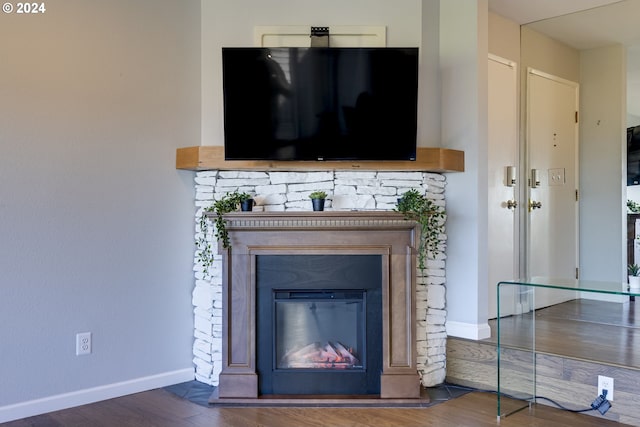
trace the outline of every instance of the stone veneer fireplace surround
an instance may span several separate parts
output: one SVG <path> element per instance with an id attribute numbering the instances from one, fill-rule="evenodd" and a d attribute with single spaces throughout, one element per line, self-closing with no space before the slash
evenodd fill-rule
<path id="1" fill-rule="evenodd" d="M 332 255 L 380 255 L 382 259 L 382 371 L 380 375 L 380 398 L 420 398 L 420 378 L 416 369 L 415 274 L 415 247 L 417 229 L 416 222 L 404 220 L 403 215 L 393 212 L 357 212 L 242 212 L 229 214 L 225 217 L 232 247 L 224 253 L 223 304 L 222 366 L 217 393 L 218 398 L 256 398 L 260 395 L 258 374 L 256 370 L 256 290 L 255 257 L 259 255 L 293 255 L 297 254 Z"/>
<path id="2" fill-rule="evenodd" d="M 197 172 L 195 178 L 195 237 L 202 236 L 199 226 L 199 219 L 203 209 L 228 192 L 238 189 L 254 194 L 257 204 L 253 211 L 280 212 L 311 211 L 308 195 L 312 190 L 323 189 L 329 193 L 327 211 L 393 211 L 398 196 L 408 189 L 417 189 L 438 204 L 444 207 L 446 179 L 442 173 L 418 171 L 377 171 L 369 170 L 347 171 L 288 171 L 206 170 Z M 416 269 L 416 313 L 417 369 L 423 386 L 433 386 L 443 382 L 446 374 L 446 304 L 445 249 L 446 235 L 441 235 L 442 244 L 440 253 L 429 257 L 426 270 Z M 194 326 L 193 360 L 196 380 L 217 387 L 222 369 L 222 329 L 225 322 L 222 315 L 222 255 L 218 254 L 206 275 L 202 266 L 194 259 L 195 286 L 193 290 Z M 211 230 L 208 239 L 215 245 Z"/>

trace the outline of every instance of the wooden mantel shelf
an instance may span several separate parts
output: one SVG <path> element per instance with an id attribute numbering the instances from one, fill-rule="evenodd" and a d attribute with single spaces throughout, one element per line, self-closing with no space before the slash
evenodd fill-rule
<path id="1" fill-rule="evenodd" d="M 441 148 L 430 148 L 418 147 L 416 161 L 290 161 L 225 161 L 224 156 L 224 146 L 193 146 L 176 149 L 176 169 L 199 171 L 212 170 L 288 170 L 320 171 L 327 170 L 369 170 L 402 171 L 451 172 L 464 172 L 464 151 Z"/>

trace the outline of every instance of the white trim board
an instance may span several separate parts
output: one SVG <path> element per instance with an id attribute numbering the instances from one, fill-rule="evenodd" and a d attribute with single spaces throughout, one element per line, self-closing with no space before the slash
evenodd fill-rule
<path id="1" fill-rule="evenodd" d="M 295 25 L 293 26 L 258 26 L 254 27 L 254 46 L 259 47 L 309 47 L 311 42 L 310 37 L 311 25 Z M 330 47 L 386 47 L 386 26 L 329 26 Z"/>
<path id="2" fill-rule="evenodd" d="M 478 340 L 490 338 L 491 334 L 491 330 L 488 323 L 480 324 L 475 324 L 452 321 L 446 321 L 446 331 L 448 336 L 476 340 Z"/>
<path id="3" fill-rule="evenodd" d="M 0 423 L 6 422 L 55 411 L 83 405 L 131 394 L 194 380 L 194 368 L 188 368 L 135 379 L 71 392 L 4 406 L 0 407 Z"/>

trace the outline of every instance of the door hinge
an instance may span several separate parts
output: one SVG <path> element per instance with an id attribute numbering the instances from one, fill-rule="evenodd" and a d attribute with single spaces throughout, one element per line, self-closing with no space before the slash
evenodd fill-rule
<path id="1" fill-rule="evenodd" d="M 579 278 L 579 268 L 576 268 L 575 271 L 575 277 L 577 281 Z"/>
<path id="2" fill-rule="evenodd" d="M 579 192 L 577 188 L 575 191 L 575 200 L 578 201 L 579 201 Z"/>
<path id="3" fill-rule="evenodd" d="M 579 119 L 579 115 L 578 111 L 575 111 L 575 123 L 578 123 Z"/>

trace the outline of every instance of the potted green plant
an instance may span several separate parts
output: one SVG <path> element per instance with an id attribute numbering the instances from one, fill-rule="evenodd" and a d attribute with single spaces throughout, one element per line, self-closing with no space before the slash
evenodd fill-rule
<path id="1" fill-rule="evenodd" d="M 240 206 L 241 211 L 252 211 L 255 202 L 253 198 L 250 194 L 246 193 L 238 193 L 238 198 Z"/>
<path id="2" fill-rule="evenodd" d="M 627 204 L 628 212 L 633 213 L 640 213 L 640 204 L 636 203 L 635 201 L 627 199 Z"/>
<path id="3" fill-rule="evenodd" d="M 309 198 L 310 198 L 312 202 L 312 206 L 314 211 L 322 211 L 324 210 L 324 206 L 327 195 L 328 194 L 324 191 L 320 190 L 316 190 L 309 194 Z"/>
<path id="4" fill-rule="evenodd" d="M 628 264 L 628 278 L 630 290 L 632 292 L 640 292 L 640 266 L 637 264 Z"/>
<path id="5" fill-rule="evenodd" d="M 444 233 L 444 228 L 445 210 L 440 206 L 436 205 L 433 201 L 413 188 L 405 192 L 398 200 L 397 207 L 393 210 L 403 213 L 405 219 L 416 221 L 420 226 L 421 230 L 418 245 L 418 267 L 423 270 L 426 265 L 427 254 L 430 252 L 436 256 L 439 252 L 440 235 Z"/>
<path id="6" fill-rule="evenodd" d="M 209 231 L 209 222 L 207 213 L 214 212 L 215 216 L 213 221 L 215 225 L 214 237 L 221 242 L 224 249 L 230 247 L 229 237 L 223 215 L 230 212 L 236 211 L 238 207 L 248 203 L 252 208 L 254 200 L 249 193 L 236 190 L 223 196 L 212 205 L 203 210 L 199 223 L 201 232 L 195 243 L 197 249 L 196 256 L 197 260 L 203 267 L 203 273 L 208 276 L 208 270 L 212 265 L 215 254 L 211 245 L 207 238 Z M 242 210 L 252 210 L 246 208 Z"/>

